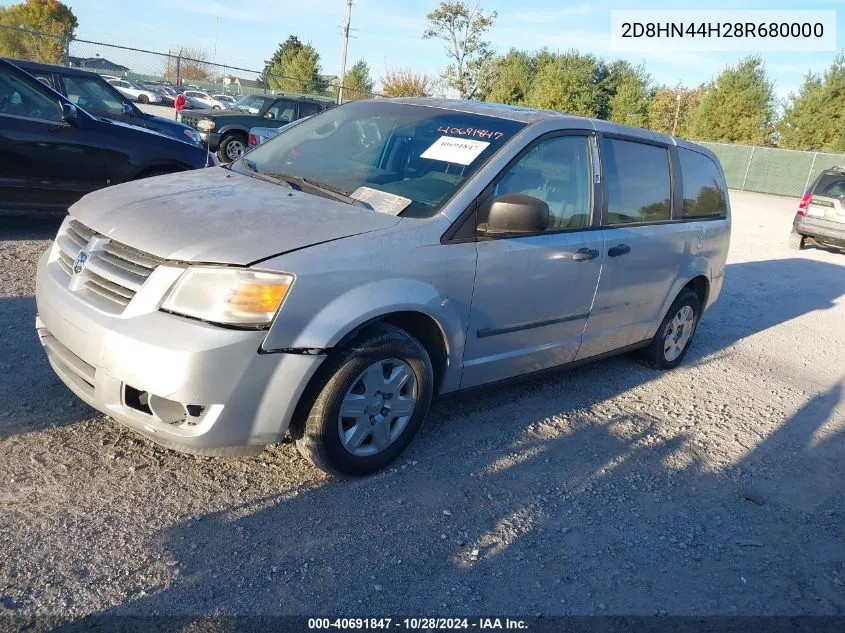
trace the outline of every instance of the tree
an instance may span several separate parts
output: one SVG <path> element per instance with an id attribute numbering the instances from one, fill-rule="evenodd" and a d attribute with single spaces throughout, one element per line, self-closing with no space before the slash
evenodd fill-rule
<path id="1" fill-rule="evenodd" d="M 344 88 L 343 97 L 345 101 L 367 98 L 371 95 L 374 86 L 374 82 L 370 74 L 370 69 L 367 63 L 363 59 L 359 59 L 347 72 L 343 82 Z"/>
<path id="2" fill-rule="evenodd" d="M 208 80 L 212 74 L 207 52 L 198 48 L 181 48 L 178 55 L 182 58 L 180 64 L 180 75 L 183 80 Z"/>
<path id="3" fill-rule="evenodd" d="M 601 86 L 606 98 L 607 118 L 614 122 L 637 127 L 645 127 L 647 123 L 649 105 L 651 98 L 650 88 L 651 78 L 642 65 L 636 67 L 623 60 L 618 60 L 610 65 L 610 71 L 606 78 L 602 81 Z"/>
<path id="4" fill-rule="evenodd" d="M 706 86 L 699 105 L 690 116 L 689 133 L 694 139 L 763 145 L 773 144 L 775 110 L 773 84 L 767 77 L 762 59 L 758 56 L 751 56 L 742 60 L 735 66 L 728 67 L 710 84 Z"/>
<path id="5" fill-rule="evenodd" d="M 543 50 L 538 53 L 536 75 L 531 84 L 526 100 L 526 104 L 538 108 L 557 110 L 573 114 L 593 117 L 597 114 L 600 96 L 600 89 L 596 82 L 596 76 L 598 69 L 598 61 L 591 55 L 584 55 L 573 49 L 561 55 Z"/>
<path id="6" fill-rule="evenodd" d="M 443 77 L 447 86 L 456 90 L 462 99 L 471 99 L 480 91 L 485 91 L 485 84 L 490 78 L 492 51 L 490 42 L 483 40 L 483 36 L 491 27 L 497 16 L 496 10 L 486 14 L 478 5 L 471 7 L 462 1 L 448 2 L 443 0 L 438 7 L 427 15 L 428 25 L 423 34 L 424 39 L 442 39 L 446 44 L 445 49 L 448 57 L 454 61 L 443 71 Z"/>
<path id="7" fill-rule="evenodd" d="M 323 94 L 327 88 L 327 83 L 321 75 L 320 58 L 315 48 L 310 44 L 304 44 L 295 36 L 291 35 L 285 42 L 281 44 L 270 60 L 265 71 L 267 85 L 273 90 L 319 94 Z"/>
<path id="8" fill-rule="evenodd" d="M 28 59 L 48 63 L 64 64 L 67 41 L 73 36 L 78 25 L 77 18 L 69 7 L 58 0 L 27 0 L 21 3 L 0 8 L 0 26 L 20 28 L 40 32 L 41 35 L 28 33 L 22 30 L 15 30 L 8 28 L 0 28 L 0 56 L 5 56 Z"/>
<path id="9" fill-rule="evenodd" d="M 778 127 L 779 144 L 785 147 L 794 149 L 840 151 L 845 150 L 845 56 L 840 53 L 822 77 L 814 73 L 807 74 L 802 85 L 797 94 L 791 94 Z"/>
<path id="10" fill-rule="evenodd" d="M 525 103 L 533 80 L 536 74 L 536 61 L 534 57 L 522 51 L 512 49 L 504 56 L 500 56 L 493 61 L 491 81 L 486 91 L 478 96 L 487 101 L 518 105 Z"/>
<path id="11" fill-rule="evenodd" d="M 403 68 L 397 69 L 387 69 L 380 80 L 382 93 L 388 97 L 425 97 L 430 96 L 433 85 L 432 79 L 425 73 Z"/>

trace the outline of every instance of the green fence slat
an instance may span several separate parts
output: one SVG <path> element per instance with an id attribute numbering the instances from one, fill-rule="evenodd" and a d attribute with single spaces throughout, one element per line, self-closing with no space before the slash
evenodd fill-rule
<path id="1" fill-rule="evenodd" d="M 845 166 L 845 154 L 838 154 L 801 151 L 706 142 L 698 142 L 716 154 L 723 166 L 728 186 L 732 188 L 771 194 L 789 196 L 799 196 L 803 194 L 808 183 L 815 179 L 822 170 L 835 166 Z"/>

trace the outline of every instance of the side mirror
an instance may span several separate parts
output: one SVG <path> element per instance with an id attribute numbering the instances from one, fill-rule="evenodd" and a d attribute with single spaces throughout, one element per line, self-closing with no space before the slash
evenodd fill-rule
<path id="1" fill-rule="evenodd" d="M 68 123 L 76 121 L 78 114 L 78 110 L 76 106 L 70 103 L 61 101 L 62 120 Z"/>
<path id="2" fill-rule="evenodd" d="M 269 112 L 265 114 L 264 118 L 271 120 L 275 119 L 275 115 L 273 113 Z"/>
<path id="3" fill-rule="evenodd" d="M 127 103 L 124 103 L 122 107 L 122 111 L 124 115 L 128 116 L 132 116 L 134 113 L 134 111 L 131 105 Z"/>
<path id="4" fill-rule="evenodd" d="M 547 203 L 534 197 L 523 194 L 506 194 L 494 200 L 490 207 L 486 224 L 480 224 L 478 228 L 479 234 L 491 237 L 498 236 L 508 236 L 529 235 L 541 233 L 547 229 L 549 222 L 549 209 Z"/>

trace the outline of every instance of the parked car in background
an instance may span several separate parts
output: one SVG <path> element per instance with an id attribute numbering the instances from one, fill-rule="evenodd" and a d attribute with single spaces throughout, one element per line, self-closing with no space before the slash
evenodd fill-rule
<path id="1" fill-rule="evenodd" d="M 406 448 L 419 430 L 433 396 L 637 349 L 652 367 L 671 370 L 683 361 L 704 311 L 721 295 L 730 237 L 730 211 L 724 174 L 714 153 L 700 146 L 655 132 L 553 112 L 465 101 L 402 99 L 351 102 L 304 121 L 227 167 L 120 186 L 77 203 L 37 267 L 37 330 L 55 372 L 85 402 L 163 446 L 191 453 L 213 455 L 253 454 L 290 433 L 301 453 L 322 469 L 343 475 L 361 475 L 385 467 Z M 145 280 L 119 275 L 121 294 L 105 299 L 83 285 L 100 283 L 98 270 L 116 253 L 129 253 L 143 263 Z M 68 268 L 84 251 L 88 264 L 74 278 Z M 104 242 L 102 255 L 79 246 L 85 239 Z"/>
<path id="2" fill-rule="evenodd" d="M 205 104 L 208 107 L 214 109 L 223 109 L 228 105 L 217 100 L 206 92 L 198 90 L 185 90 L 184 93 L 187 98 L 197 102 Z"/>
<path id="3" fill-rule="evenodd" d="M 130 99 L 139 103 L 144 104 L 148 103 L 155 104 L 159 103 L 161 99 L 157 92 L 144 88 L 127 80 L 109 80 L 109 83 L 125 96 Z"/>
<path id="4" fill-rule="evenodd" d="M 824 171 L 816 178 L 800 201 L 789 238 L 789 246 L 797 251 L 803 249 L 808 239 L 819 245 L 845 250 L 845 168 L 834 167 Z"/>
<path id="5" fill-rule="evenodd" d="M 250 95 L 239 100 L 229 110 L 182 113 L 179 120 L 197 129 L 210 151 L 216 151 L 221 162 L 230 162 L 241 157 L 248 146 L 249 130 L 254 127 L 281 127 L 293 121 L 313 115 L 333 106 L 333 102 L 301 97 L 292 97 L 280 95 Z"/>
<path id="6" fill-rule="evenodd" d="M 237 99 L 231 95 L 221 94 L 216 94 L 211 97 L 220 103 L 223 104 L 224 108 L 228 108 L 232 106 L 236 103 Z"/>
<path id="7" fill-rule="evenodd" d="M 73 103 L 85 109 L 88 113 L 152 130 L 173 138 L 203 146 L 203 142 L 196 130 L 173 119 L 161 117 L 143 112 L 130 100 L 106 81 L 97 73 L 80 69 L 58 65 L 10 59 L 9 61 L 29 73 L 67 98 Z"/>
<path id="8" fill-rule="evenodd" d="M 203 167 L 209 162 L 209 153 L 202 147 L 138 127 L 95 116 L 5 59 L 0 59 L 0 210 L 63 210 L 87 193 L 111 185 L 141 178 Z"/>
<path id="9" fill-rule="evenodd" d="M 255 127 L 250 129 L 248 137 L 248 148 L 251 149 L 267 141 L 276 136 L 282 131 L 288 129 L 292 126 L 306 120 L 311 117 L 306 117 L 277 128 Z"/>

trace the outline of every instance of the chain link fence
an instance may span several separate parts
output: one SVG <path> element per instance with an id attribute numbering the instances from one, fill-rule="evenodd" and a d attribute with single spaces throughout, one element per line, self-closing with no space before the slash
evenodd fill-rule
<path id="1" fill-rule="evenodd" d="M 801 196 L 820 172 L 834 166 L 845 166 L 845 154 L 790 150 L 763 147 L 703 142 L 698 143 L 710 149 L 719 157 L 725 172 L 729 188 L 788 196 Z"/>
<path id="2" fill-rule="evenodd" d="M 324 75 L 308 80 L 218 63 L 211 60 L 201 50 L 185 48 L 164 52 L 160 52 L 75 38 L 65 39 L 37 31 L 0 25 L 0 54 L 14 58 L 67 65 L 150 86 L 167 85 L 238 97 L 253 94 L 283 94 L 293 96 L 306 96 L 322 100 L 336 101 L 340 82 L 337 77 Z M 343 101 L 382 96 L 375 93 L 343 86 Z"/>

